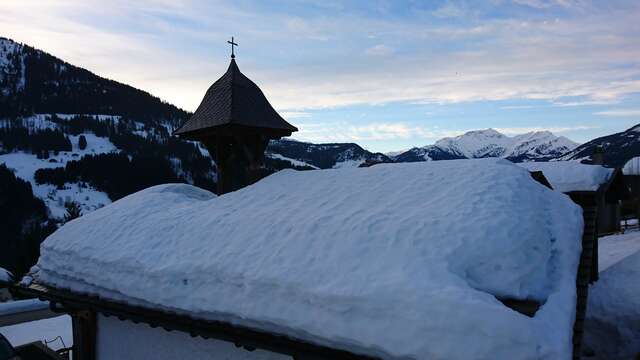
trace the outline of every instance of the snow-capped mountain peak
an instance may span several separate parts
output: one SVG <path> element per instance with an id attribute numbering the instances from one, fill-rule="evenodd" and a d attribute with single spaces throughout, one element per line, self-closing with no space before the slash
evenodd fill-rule
<path id="1" fill-rule="evenodd" d="M 445 149 L 452 153 L 468 158 L 497 157 L 502 155 L 505 147 L 508 143 L 509 138 L 503 134 L 493 129 L 488 129 L 484 130 L 478 130 L 470 131 L 462 135 L 444 138 L 436 142 L 434 145 L 444 150 Z"/>
<path id="2" fill-rule="evenodd" d="M 444 138 L 431 145 L 420 148 L 414 148 L 395 157 L 396 161 L 422 161 L 447 159 L 468 158 L 502 157 L 515 161 L 546 160 L 559 156 L 576 148 L 578 144 L 564 137 L 559 137 L 548 131 L 538 131 L 512 136 L 508 136 L 494 129 L 490 129 L 470 131 L 458 136 Z"/>

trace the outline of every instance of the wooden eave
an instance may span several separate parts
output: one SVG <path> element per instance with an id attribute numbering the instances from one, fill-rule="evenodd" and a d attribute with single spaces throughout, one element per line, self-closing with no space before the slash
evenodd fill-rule
<path id="1" fill-rule="evenodd" d="M 203 141 L 216 137 L 214 136 L 234 136 L 242 134 L 251 135 L 264 135 L 272 139 L 280 139 L 280 138 L 289 136 L 293 133 L 289 130 L 269 128 L 251 127 L 242 125 L 232 124 L 228 124 L 213 128 L 209 128 L 196 130 L 182 133 L 177 136 L 186 140 Z"/>
<path id="2" fill-rule="evenodd" d="M 230 342 L 249 351 L 259 349 L 289 355 L 296 359 L 379 359 L 379 358 L 311 343 L 304 340 L 220 321 L 200 319 L 170 311 L 158 310 L 105 299 L 98 296 L 77 293 L 72 291 L 53 288 L 35 282 L 28 286 L 14 285 L 10 288 L 12 293 L 23 296 L 36 297 L 40 299 L 49 301 L 52 310 L 61 313 L 71 313 L 88 310 L 108 316 L 114 316 L 122 320 L 129 320 L 135 323 L 144 323 L 153 328 L 160 327 L 168 331 L 179 331 L 187 333 L 194 337 L 211 338 Z"/>

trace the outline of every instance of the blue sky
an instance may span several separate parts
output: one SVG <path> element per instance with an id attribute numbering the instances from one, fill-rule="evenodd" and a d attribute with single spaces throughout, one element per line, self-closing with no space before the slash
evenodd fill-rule
<path id="1" fill-rule="evenodd" d="M 293 137 L 311 142 L 354 141 L 373 151 L 391 151 L 429 144 L 444 136 L 455 136 L 472 129 L 495 128 L 509 135 L 538 130 L 549 130 L 578 142 L 629 128 L 640 121 L 640 1 L 533 0 L 445 1 L 347 1 L 317 0 L 251 1 L 170 1 L 24 0 L 0 2 L 0 35 L 43 49 L 103 76 L 139 87 L 187 110 L 195 110 L 208 86 L 225 71 L 230 57 L 226 40 L 233 35 L 239 43 L 237 60 L 241 70 L 261 87 L 275 108 L 301 130 Z"/>

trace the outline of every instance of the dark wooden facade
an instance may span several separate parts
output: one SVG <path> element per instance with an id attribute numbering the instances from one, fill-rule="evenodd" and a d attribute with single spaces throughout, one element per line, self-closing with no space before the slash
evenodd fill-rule
<path id="1" fill-rule="evenodd" d="M 624 180 L 628 188 L 630 193 L 627 199 L 623 200 L 622 207 L 622 215 L 624 219 L 629 219 L 631 218 L 640 219 L 640 175 L 628 175 L 624 174 Z"/>
<path id="2" fill-rule="evenodd" d="M 597 230 L 599 236 L 616 233 L 621 231 L 622 212 L 622 202 L 630 197 L 629 189 L 621 170 L 615 169 L 610 179 L 606 183 L 601 185 L 595 193 L 597 205 Z"/>

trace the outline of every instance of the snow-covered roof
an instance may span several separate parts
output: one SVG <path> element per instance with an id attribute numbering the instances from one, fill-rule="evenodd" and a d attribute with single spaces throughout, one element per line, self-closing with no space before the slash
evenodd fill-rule
<path id="1" fill-rule="evenodd" d="M 206 191 L 184 184 L 162 185 L 143 190 L 65 224 L 42 243 L 37 282 L 138 305 L 167 309 L 199 318 L 220 320 L 286 335 L 311 342 L 387 358 L 569 358 L 572 350 L 572 329 L 575 310 L 575 285 L 582 229 L 581 209 L 566 197 L 534 181 L 525 170 L 505 160 L 485 159 L 378 165 L 374 167 L 316 171 L 283 170 L 241 190 L 218 197 Z M 496 297 L 536 300 L 544 304 L 532 319 L 504 306 Z"/>
<path id="2" fill-rule="evenodd" d="M 555 190 L 565 193 L 575 191 L 597 191 L 600 186 L 609 180 L 614 170 L 598 165 L 594 165 L 582 164 L 578 161 L 555 161 L 553 162 L 533 162 L 519 163 L 519 165 L 531 171 L 542 171 L 544 175 L 551 184 Z"/>
<path id="3" fill-rule="evenodd" d="M 626 162 L 622 170 L 623 174 L 626 175 L 640 175 L 640 157 L 634 157 Z"/>

